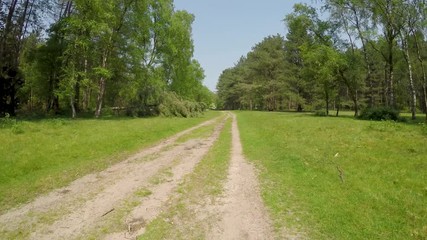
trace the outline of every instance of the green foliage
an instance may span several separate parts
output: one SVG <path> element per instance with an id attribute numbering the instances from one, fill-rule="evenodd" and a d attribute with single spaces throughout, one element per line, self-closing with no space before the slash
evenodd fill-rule
<path id="1" fill-rule="evenodd" d="M 195 16 L 185 11 L 175 11 L 172 0 L 153 1 L 99 0 L 90 1 L 77 0 L 67 1 L 54 7 L 71 6 L 68 12 L 63 9 L 52 9 L 61 12 L 60 18 L 54 20 L 48 31 L 48 38 L 45 40 L 34 34 L 25 39 L 20 61 L 20 68 L 25 79 L 25 84 L 20 90 L 19 99 L 23 102 L 21 112 L 32 114 L 40 111 L 57 113 L 70 112 L 83 113 L 95 110 L 97 116 L 100 109 L 126 108 L 130 116 L 148 116 L 160 114 L 156 109 L 160 104 L 163 93 L 168 91 L 175 92 L 179 97 L 192 102 L 202 102 L 208 106 L 214 102 L 212 94 L 203 84 L 204 72 L 199 63 L 193 57 L 192 24 Z M 191 116 L 194 107 L 187 103 L 190 112 L 181 111 L 182 115 Z"/>
<path id="2" fill-rule="evenodd" d="M 358 116 L 361 108 L 371 107 L 391 106 L 399 110 L 410 109 L 415 117 L 417 108 L 427 114 L 426 108 L 425 87 L 427 83 L 425 63 L 427 59 L 425 52 L 426 41 L 425 34 L 425 2 L 419 1 L 408 2 L 398 1 L 379 1 L 373 2 L 356 0 L 346 1 L 326 0 L 322 9 L 328 13 L 329 18 L 324 20 L 316 9 L 306 4 L 296 4 L 292 13 L 287 15 L 284 20 L 287 31 L 285 40 L 279 36 L 270 36 L 254 46 L 251 52 L 241 58 L 234 67 L 224 70 L 219 79 L 217 87 L 218 93 L 218 107 L 225 109 L 267 110 L 271 111 L 292 110 L 300 111 L 317 109 L 322 106 L 328 116 L 330 110 L 354 110 L 354 115 Z M 412 18 L 417 14 L 421 18 Z"/>
<path id="3" fill-rule="evenodd" d="M 359 117 L 360 119 L 371 120 L 381 121 L 382 120 L 389 120 L 398 121 L 399 119 L 399 115 L 400 115 L 399 111 L 389 107 L 380 107 L 376 108 L 368 108 L 362 111 L 361 115 Z"/>
<path id="4" fill-rule="evenodd" d="M 4 129 L 8 129 L 14 134 L 22 134 L 25 132 L 23 127 L 21 123 L 20 123 L 14 118 L 10 117 L 10 115 L 6 113 L 6 115 L 4 118 L 0 118 L 0 130 Z"/>
<path id="5" fill-rule="evenodd" d="M 10 114 L 6 113 L 5 117 L 4 118 L 0 118 L 0 129 L 3 128 L 9 128 L 16 124 L 16 119 L 10 117 Z"/>
<path id="6" fill-rule="evenodd" d="M 323 110 L 316 110 L 314 113 L 315 116 L 321 116 L 322 117 L 327 116 L 326 112 Z"/>
<path id="7" fill-rule="evenodd" d="M 427 124 L 423 123 L 420 123 L 421 128 L 421 132 L 425 135 L 427 136 Z"/>
<path id="8" fill-rule="evenodd" d="M 252 51 L 247 54 L 247 57 L 242 57 L 234 67 L 226 70 L 221 75 L 217 85 L 220 107 L 226 109 L 249 109 L 276 110 L 283 108 L 282 102 L 288 100 L 290 95 L 286 86 L 285 79 L 287 64 L 286 66 L 284 51 L 283 52 L 285 41 L 281 35 L 266 37 L 264 40 L 253 47 Z"/>
<path id="9" fill-rule="evenodd" d="M 425 159 L 427 152 L 425 145 L 427 138 L 422 132 L 422 125 L 399 123 L 388 121 L 376 122 L 360 121 L 349 118 L 313 118 L 308 114 L 237 112 L 243 148 L 246 157 L 259 166 L 263 200 L 269 208 L 276 230 L 280 233 L 284 228 L 288 237 L 290 232 L 308 239 L 426 239 L 427 211 L 425 204 L 427 196 L 426 188 L 427 174 L 423 171 L 427 166 Z"/>
<path id="10" fill-rule="evenodd" d="M 160 116 L 167 117 L 185 117 L 183 118 L 192 117 L 196 117 L 203 113 L 206 109 L 206 105 L 203 103 L 198 103 L 182 99 L 176 94 L 172 92 L 164 92 L 161 102 L 158 109 Z"/>

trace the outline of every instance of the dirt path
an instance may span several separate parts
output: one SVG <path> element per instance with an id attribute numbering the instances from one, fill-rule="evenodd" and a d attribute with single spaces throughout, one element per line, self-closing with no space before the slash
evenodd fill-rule
<path id="1" fill-rule="evenodd" d="M 190 172 L 197 163 L 210 148 L 218 137 L 224 121 L 217 123 L 216 120 L 211 120 L 180 133 L 152 147 L 142 151 L 122 162 L 114 165 L 102 172 L 88 175 L 76 180 L 66 187 L 52 192 L 48 195 L 39 197 L 32 202 L 16 209 L 10 211 L 0 216 L 0 233 L 5 233 L 10 238 L 41 239 L 74 239 L 96 233 L 96 229 L 103 225 L 109 214 L 112 214 L 139 190 L 148 187 L 152 187 L 153 196 L 147 200 L 152 199 L 151 208 L 145 207 L 152 216 L 147 218 L 153 218 L 161 209 L 155 209 L 168 199 L 164 196 L 169 194 L 182 176 Z M 211 124 L 218 124 L 213 133 L 209 138 L 202 140 L 193 139 L 181 144 L 175 143 L 178 138 L 196 129 Z M 133 220 L 145 214 L 135 210 Z M 165 179 L 160 179 L 162 171 L 167 173 Z M 127 227 L 124 222 L 123 229 Z"/>
<path id="2" fill-rule="evenodd" d="M 242 151 L 242 147 L 236 118 L 233 114 L 232 133 L 232 152 L 228 180 L 225 186 L 225 195 L 222 200 L 223 204 L 216 209 L 222 217 L 220 221 L 214 226 L 210 234 L 208 234 L 208 239 L 246 239 L 274 239 L 272 225 L 260 196 L 260 191 L 256 173 L 254 167 L 245 160 Z"/>
<path id="3" fill-rule="evenodd" d="M 273 230 L 260 196 L 256 172 L 253 166 L 244 160 L 236 118 L 233 114 L 227 114 L 220 118 L 208 121 L 178 134 L 152 147 L 148 148 L 101 172 L 79 178 L 66 187 L 56 190 L 29 203 L 0 215 L 0 239 L 135 239 L 145 232 L 145 227 L 163 212 L 168 211 L 178 193 L 178 187 L 188 174 L 192 173 L 195 167 L 209 151 L 219 137 L 227 119 L 232 115 L 232 145 L 231 160 L 227 179 L 224 186 L 224 195 L 209 205 L 197 209 L 201 217 L 195 216 L 192 221 L 206 220 L 205 237 L 209 239 L 273 239 Z M 189 134 L 197 128 L 213 126 L 210 136 L 200 139 L 193 137 L 183 143 L 178 142 L 181 136 Z M 201 196 L 202 203 L 205 196 Z"/>

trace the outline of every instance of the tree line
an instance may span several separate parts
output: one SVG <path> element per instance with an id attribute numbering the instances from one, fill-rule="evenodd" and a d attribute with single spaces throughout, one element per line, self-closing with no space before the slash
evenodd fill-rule
<path id="1" fill-rule="evenodd" d="M 189 112 L 202 110 L 211 103 L 214 96 L 202 83 L 204 72 L 199 63 L 193 57 L 192 24 L 195 17 L 187 11 L 176 11 L 172 0 L 0 0 L 0 116 L 11 115 L 18 113 L 32 113 L 69 114 L 74 118 L 80 113 L 92 112 L 98 118 L 103 111 L 109 110 L 113 107 L 133 115 L 169 114 L 187 116 Z"/>
<path id="2" fill-rule="evenodd" d="M 426 75 L 427 49 L 427 9 L 426 0 L 323 0 L 320 12 L 307 4 L 296 4 L 292 13 L 286 16 L 284 20 L 287 30 L 286 38 L 279 35 L 266 37 L 263 41 L 255 45 L 247 55 L 240 58 L 234 67 L 224 70 L 219 79 L 217 86 L 220 107 L 227 109 L 239 109 L 281 111 L 279 110 L 314 111 L 321 111 L 328 115 L 333 108 L 338 113 L 340 109 L 353 110 L 357 117 L 362 109 L 371 109 L 377 107 L 411 111 L 413 119 L 419 111 L 427 113 L 427 79 Z"/>

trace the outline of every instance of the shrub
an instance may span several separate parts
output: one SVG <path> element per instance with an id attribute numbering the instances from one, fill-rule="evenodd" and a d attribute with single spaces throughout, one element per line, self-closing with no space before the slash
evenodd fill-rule
<path id="1" fill-rule="evenodd" d="M 314 112 L 314 115 L 317 116 L 324 116 L 322 117 L 327 116 L 326 111 L 324 110 L 318 110 Z"/>
<path id="2" fill-rule="evenodd" d="M 360 119 L 371 120 L 381 121 L 382 120 L 389 120 L 398 121 L 399 119 L 399 111 L 389 107 L 379 107 L 375 108 L 368 108 L 362 111 L 361 115 L 359 117 Z"/>
<path id="3" fill-rule="evenodd" d="M 162 98 L 158 107 L 158 111 L 160 116 L 167 117 L 185 117 L 183 118 L 192 117 L 196 117 L 204 111 L 203 107 L 200 103 L 184 100 L 175 93 L 171 92 L 165 92 Z"/>
<path id="4" fill-rule="evenodd" d="M 7 112 L 4 118 L 0 118 L 0 128 L 9 128 L 15 125 L 16 124 L 16 120 L 10 117 L 10 116 Z"/>
<path id="5" fill-rule="evenodd" d="M 182 117 L 186 118 L 191 117 L 197 117 L 207 109 L 207 105 L 204 103 L 200 103 L 192 101 L 185 100 L 175 93 L 168 91 L 164 91 L 161 95 L 155 102 L 154 104 L 149 105 L 145 105 L 138 101 L 133 102 L 127 106 L 126 111 L 126 115 L 135 117 L 150 116 L 175 117 Z"/>

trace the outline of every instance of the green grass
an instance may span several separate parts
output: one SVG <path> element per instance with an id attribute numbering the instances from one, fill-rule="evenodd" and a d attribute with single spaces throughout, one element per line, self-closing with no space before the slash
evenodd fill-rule
<path id="1" fill-rule="evenodd" d="M 136 192 L 135 193 L 136 196 L 141 197 L 146 197 L 152 194 L 152 191 L 146 188 L 142 188 L 140 189 Z"/>
<path id="2" fill-rule="evenodd" d="M 284 227 L 290 227 L 298 230 L 312 239 L 427 239 L 427 127 L 423 124 L 411 124 L 388 122 L 376 122 L 355 120 L 350 118 L 320 117 L 304 114 L 248 112 L 237 112 L 239 125 L 245 155 L 260 167 L 263 199 L 270 210 L 274 219 L 275 226 L 278 231 Z"/>
<path id="3" fill-rule="evenodd" d="M 221 115 L 217 112 L 209 112 L 202 117 L 186 119 L 174 118 L 156 118 L 142 119 L 124 118 L 101 120 L 79 120 L 53 119 L 36 121 L 0 122 L 0 213 L 19 204 L 30 200 L 41 194 L 65 185 L 73 180 L 86 174 L 104 169 L 113 163 L 118 162 L 139 149 L 153 144 L 180 131 L 212 118 Z"/>
<path id="4" fill-rule="evenodd" d="M 172 168 L 173 167 L 167 167 L 162 169 L 157 173 L 157 174 L 150 178 L 149 183 L 153 185 L 159 185 L 167 181 L 168 181 L 169 178 L 173 177 Z M 174 165 L 178 163 L 176 160 L 175 161 L 173 164 Z"/>
<path id="5" fill-rule="evenodd" d="M 200 163 L 196 167 L 193 173 L 187 176 L 184 181 L 179 187 L 177 196 L 167 211 L 166 211 L 147 225 L 145 234 L 138 239 L 203 239 L 205 231 L 211 220 L 209 216 L 201 220 L 196 218 L 201 216 L 195 212 L 195 208 L 204 209 L 205 204 L 213 204 L 223 191 L 223 184 L 227 176 L 230 157 L 231 145 L 231 127 L 230 120 L 228 120 L 218 140 Z"/>

